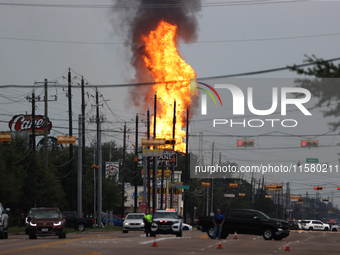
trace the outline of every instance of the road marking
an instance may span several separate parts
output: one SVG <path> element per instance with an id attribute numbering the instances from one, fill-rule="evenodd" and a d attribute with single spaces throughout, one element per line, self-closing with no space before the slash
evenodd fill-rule
<path id="1" fill-rule="evenodd" d="M 173 239 L 191 239 L 191 237 L 161 237 L 163 238 L 158 238 L 157 237 L 156 242 L 161 241 Z M 152 243 L 155 241 L 153 240 L 149 240 L 147 241 L 139 242 L 139 244 L 147 244 Z"/>
<path id="2" fill-rule="evenodd" d="M 310 237 L 305 240 L 306 241 L 307 241 L 313 237 L 313 236 Z"/>
<path id="3" fill-rule="evenodd" d="M 323 238 L 326 234 L 325 232 L 323 235 Z"/>
<path id="4" fill-rule="evenodd" d="M 203 235 L 198 237 L 199 238 L 204 238 L 204 239 L 208 238 L 208 235 Z"/>
<path id="5" fill-rule="evenodd" d="M 213 246 L 211 245 L 206 248 L 211 248 Z"/>
<path id="6" fill-rule="evenodd" d="M 82 238 L 78 238 L 65 240 L 48 243 L 43 244 L 34 246 L 31 246 L 23 248 L 5 251 L 0 252 L 0 254 L 12 253 L 16 253 L 16 254 L 27 251 L 28 250 L 38 249 L 42 249 L 50 247 L 52 247 L 56 249 L 64 249 L 77 250 L 79 254 L 79 251 L 85 252 L 87 254 L 92 254 L 90 255 L 99 254 L 103 254 L 100 252 L 83 250 L 81 249 L 76 249 L 64 247 L 59 247 L 54 245 L 56 245 L 61 244 L 69 242 L 78 241 L 93 238 L 97 238 L 95 237 L 84 237 Z"/>

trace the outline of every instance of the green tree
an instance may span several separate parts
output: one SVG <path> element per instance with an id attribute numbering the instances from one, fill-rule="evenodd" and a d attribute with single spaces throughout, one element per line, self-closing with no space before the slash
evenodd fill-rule
<path id="1" fill-rule="evenodd" d="M 319 100 L 316 106 L 317 107 L 327 106 L 327 110 L 324 110 L 324 117 L 330 116 L 339 117 L 340 115 L 340 99 L 339 80 L 333 78 L 340 78 L 340 64 L 337 65 L 330 61 L 326 61 L 313 55 L 310 57 L 306 55 L 306 59 L 304 62 L 314 64 L 313 67 L 307 68 L 299 67 L 295 65 L 287 67 L 298 74 L 313 77 L 309 78 L 296 79 L 295 82 L 297 86 L 308 89 L 312 95 L 319 98 Z M 340 121 L 328 123 L 334 129 L 338 128 L 340 125 Z"/>

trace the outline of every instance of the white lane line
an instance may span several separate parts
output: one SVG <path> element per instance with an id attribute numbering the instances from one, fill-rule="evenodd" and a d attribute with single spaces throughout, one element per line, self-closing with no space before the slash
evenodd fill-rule
<path id="1" fill-rule="evenodd" d="M 323 235 L 323 238 L 326 234 L 325 232 Z"/>
<path id="2" fill-rule="evenodd" d="M 299 240 L 295 241 L 298 242 L 299 242 Z"/>
<path id="3" fill-rule="evenodd" d="M 146 244 L 153 243 L 155 240 L 156 242 L 161 241 L 173 239 L 191 239 L 191 237 L 163 237 L 161 238 L 156 238 L 156 240 L 153 239 L 151 240 L 140 242 L 138 243 L 141 244 Z"/>
<path id="4" fill-rule="evenodd" d="M 206 248 L 211 248 L 213 246 L 211 245 Z"/>

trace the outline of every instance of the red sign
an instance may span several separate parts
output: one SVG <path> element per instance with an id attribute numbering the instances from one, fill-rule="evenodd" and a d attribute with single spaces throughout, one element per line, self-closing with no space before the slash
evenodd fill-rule
<path id="1" fill-rule="evenodd" d="M 139 212 L 141 213 L 145 213 L 146 215 L 147 211 L 147 202 L 139 202 Z"/>
<path id="2" fill-rule="evenodd" d="M 32 115 L 25 115 L 21 114 L 19 115 L 15 115 L 9 123 L 9 127 L 11 131 L 13 131 L 32 132 L 32 123 L 31 119 Z M 42 135 L 44 132 L 45 121 L 44 116 L 40 115 L 36 115 L 35 118 L 35 129 L 36 135 Z M 48 133 L 49 133 L 52 127 L 52 123 L 48 120 L 48 124 L 47 127 Z"/>

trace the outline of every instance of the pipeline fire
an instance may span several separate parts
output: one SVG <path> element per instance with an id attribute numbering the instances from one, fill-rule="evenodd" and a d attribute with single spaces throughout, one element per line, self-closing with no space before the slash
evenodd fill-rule
<path id="1" fill-rule="evenodd" d="M 191 66 L 186 63 L 181 57 L 176 47 L 176 34 L 177 26 L 173 25 L 161 20 L 156 30 L 151 31 L 149 35 L 142 35 L 141 38 L 145 45 L 145 54 L 143 57 L 145 64 L 157 84 L 153 85 L 152 89 L 157 95 L 156 133 L 156 137 L 171 139 L 173 135 L 174 100 L 176 102 L 176 116 L 175 135 L 176 143 L 175 150 L 185 152 L 185 143 L 182 142 L 186 132 L 182 129 L 186 126 L 186 115 L 187 107 L 190 107 L 190 78 L 196 77 L 195 72 Z M 150 131 L 153 135 L 154 119 L 152 120 Z"/>

